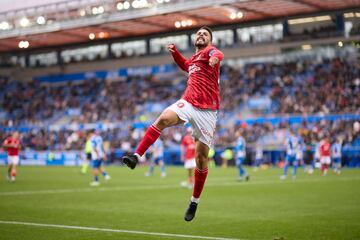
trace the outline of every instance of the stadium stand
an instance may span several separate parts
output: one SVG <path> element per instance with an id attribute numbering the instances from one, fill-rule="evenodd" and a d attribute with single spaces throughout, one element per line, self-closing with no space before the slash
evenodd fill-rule
<path id="1" fill-rule="evenodd" d="M 24 144 L 29 150 L 52 151 L 79 150 L 83 148 L 85 131 L 91 128 L 100 128 L 112 151 L 121 151 L 125 142 L 134 147 L 144 129 L 165 107 L 178 99 L 186 86 L 186 75 L 169 62 L 169 58 L 164 46 L 169 42 L 175 43 L 187 57 L 192 48 L 193 26 L 214 25 L 214 43 L 225 52 L 226 60 L 221 68 L 221 85 L 222 102 L 216 138 L 216 148 L 220 151 L 233 146 L 235 129 L 245 128 L 245 135 L 250 148 L 260 142 L 267 149 L 282 151 L 283 132 L 291 127 L 299 130 L 309 145 L 314 145 L 324 134 L 341 135 L 346 145 L 359 154 L 359 121 L 360 101 L 358 97 L 360 89 L 358 58 L 360 21 L 356 3 L 337 0 L 328 5 L 312 1 L 288 1 L 278 9 L 275 1 L 262 2 L 260 11 L 257 1 L 232 2 L 218 1 L 218 7 L 212 8 L 207 1 L 154 1 L 150 5 L 125 8 L 122 2 L 94 0 L 90 7 L 83 1 L 52 3 L 45 6 L 32 6 L 35 14 L 22 19 L 28 25 L 23 27 L 16 17 L 20 10 L 9 10 L 12 14 L 0 14 L 5 20 L 0 23 L 0 66 L 6 67 L 0 71 L 0 114 L 1 140 L 12 130 L 17 129 L 22 131 Z M 177 147 L 183 132 L 179 127 L 165 132 L 168 148 Z M 142 16 L 141 8 L 154 8 L 152 14 Z M 187 16 L 178 19 L 170 16 L 175 12 L 180 16 Z M 26 44 L 24 36 L 32 36 Z M 56 16 L 51 17 L 51 11 L 57 12 Z M 42 40 L 45 36 L 48 40 L 45 45 Z M 54 31 L 55 22 L 59 28 Z M 164 22 L 161 26 L 154 23 Z"/>

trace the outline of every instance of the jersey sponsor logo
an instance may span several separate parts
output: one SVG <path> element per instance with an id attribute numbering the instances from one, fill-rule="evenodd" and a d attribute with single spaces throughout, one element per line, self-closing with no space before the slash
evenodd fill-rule
<path id="1" fill-rule="evenodd" d="M 193 73 L 201 70 L 199 66 L 198 68 L 198 66 L 194 64 L 190 66 L 189 69 L 189 75 L 191 75 Z"/>

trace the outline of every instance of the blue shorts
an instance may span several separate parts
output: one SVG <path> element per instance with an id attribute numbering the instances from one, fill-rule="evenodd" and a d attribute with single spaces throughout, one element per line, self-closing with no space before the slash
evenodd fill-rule
<path id="1" fill-rule="evenodd" d="M 245 158 L 237 158 L 236 161 L 236 166 L 239 166 L 243 164 L 245 160 Z"/>
<path id="2" fill-rule="evenodd" d="M 286 156 L 286 162 L 290 164 L 297 165 L 298 163 L 298 162 L 295 156 L 287 155 Z"/>
<path id="3" fill-rule="evenodd" d="M 151 163 L 159 164 L 160 161 L 163 161 L 163 158 L 162 157 L 158 157 L 156 158 L 151 158 L 150 162 L 151 160 Z"/>
<path id="4" fill-rule="evenodd" d="M 337 164 L 341 164 L 341 158 L 335 158 L 334 157 L 333 162 Z"/>
<path id="5" fill-rule="evenodd" d="M 103 161 L 101 160 L 92 160 L 92 167 L 93 169 L 100 168 L 102 164 Z"/>

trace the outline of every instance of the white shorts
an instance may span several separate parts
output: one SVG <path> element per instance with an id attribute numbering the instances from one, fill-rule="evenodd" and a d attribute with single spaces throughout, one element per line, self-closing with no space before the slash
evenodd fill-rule
<path id="1" fill-rule="evenodd" d="M 189 159 L 185 160 L 185 161 L 184 165 L 185 169 L 192 169 L 196 167 L 196 163 L 195 158 L 193 159 Z"/>
<path id="2" fill-rule="evenodd" d="M 194 107 L 189 103 L 183 99 L 178 100 L 178 101 L 167 108 L 171 110 L 177 114 L 180 119 L 191 124 L 193 131 L 192 135 L 196 141 L 198 140 L 205 144 L 210 148 L 211 148 L 213 144 L 214 134 L 216 126 L 217 116 L 217 111 L 213 110 L 199 109 Z"/>
<path id="3" fill-rule="evenodd" d="M 320 163 L 323 164 L 328 164 L 328 166 L 331 162 L 331 160 L 330 156 L 324 156 L 320 158 Z"/>
<path id="4" fill-rule="evenodd" d="M 19 163 L 19 156 L 8 156 L 8 164 L 18 165 Z"/>

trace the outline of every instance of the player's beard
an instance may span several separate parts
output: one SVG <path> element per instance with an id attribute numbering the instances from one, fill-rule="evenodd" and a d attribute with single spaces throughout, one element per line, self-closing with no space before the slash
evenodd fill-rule
<path id="1" fill-rule="evenodd" d="M 204 43 L 195 43 L 195 45 L 196 47 L 201 49 L 206 47 L 208 45 Z"/>
<path id="2" fill-rule="evenodd" d="M 202 41 L 200 42 L 199 43 L 198 38 L 195 42 L 195 47 L 199 48 L 200 49 L 206 48 L 205 47 L 209 44 L 205 41 L 206 40 L 202 38 Z"/>

